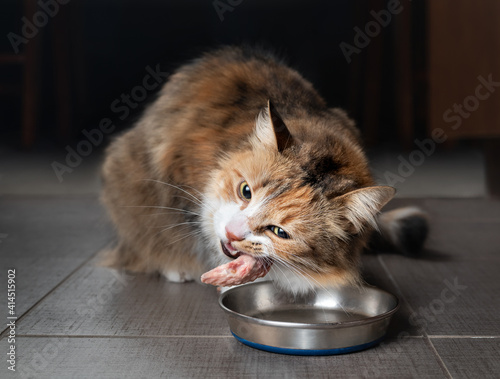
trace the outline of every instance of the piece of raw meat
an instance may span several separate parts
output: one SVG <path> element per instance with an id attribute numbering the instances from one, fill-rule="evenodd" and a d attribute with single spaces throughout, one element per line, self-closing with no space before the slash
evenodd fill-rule
<path id="1" fill-rule="evenodd" d="M 271 266 L 269 262 L 251 256 L 246 254 L 242 254 L 237 258 L 230 262 L 217 267 L 205 273 L 201 277 L 201 281 L 204 283 L 219 286 L 231 286 L 238 285 L 254 281 L 258 278 L 265 276 L 268 272 Z"/>

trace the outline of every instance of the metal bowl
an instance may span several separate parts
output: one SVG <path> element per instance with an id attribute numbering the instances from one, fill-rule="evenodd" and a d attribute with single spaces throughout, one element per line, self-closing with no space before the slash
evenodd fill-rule
<path id="1" fill-rule="evenodd" d="M 383 339 L 392 316 L 398 308 L 398 300 L 394 295 L 374 287 L 348 288 L 318 290 L 304 295 L 294 295 L 279 290 L 271 281 L 253 283 L 231 288 L 220 295 L 219 304 L 226 313 L 231 332 L 238 341 L 255 348 L 277 353 L 300 355 L 326 355 L 346 353 L 362 350 L 375 345 Z"/>

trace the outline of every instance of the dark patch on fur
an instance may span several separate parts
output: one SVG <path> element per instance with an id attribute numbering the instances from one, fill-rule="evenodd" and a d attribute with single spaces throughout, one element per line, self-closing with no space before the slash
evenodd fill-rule
<path id="1" fill-rule="evenodd" d="M 268 200 L 270 200 L 278 197 L 290 190 L 292 189 L 292 185 L 285 180 L 279 179 L 266 179 L 261 183 L 261 187 L 267 189 L 267 190 L 270 194 L 268 198 Z"/>
<path id="2" fill-rule="evenodd" d="M 301 167 L 305 172 L 301 179 L 303 180 L 304 185 L 308 185 L 314 188 L 320 188 L 325 192 L 332 180 L 332 176 L 338 172 L 342 166 L 339 162 L 335 160 L 330 156 L 325 156 L 327 157 L 322 157 L 313 159 L 306 164 Z"/>
<path id="3" fill-rule="evenodd" d="M 242 81 L 238 81 L 234 84 L 237 90 L 237 95 L 232 99 L 230 104 L 231 106 L 242 107 L 246 106 L 249 101 L 249 89 L 248 84 Z"/>
<path id="4" fill-rule="evenodd" d="M 280 196 L 291 189 L 291 185 L 287 183 L 288 184 L 280 184 L 276 185 L 276 187 L 272 189 L 272 192 L 268 199 L 269 200 L 276 198 Z"/>
<path id="5" fill-rule="evenodd" d="M 228 129 L 235 121 L 235 116 L 233 115 L 227 115 L 229 116 L 225 117 L 223 121 L 221 122 L 220 127 L 223 129 Z"/>
<path id="6" fill-rule="evenodd" d="M 239 93 L 241 93 L 246 94 L 248 91 L 248 85 L 246 82 L 239 80 L 237 81 L 236 81 L 235 85 Z"/>
<path id="7" fill-rule="evenodd" d="M 344 254 L 342 254 L 342 250 L 340 249 L 334 252 L 333 249 L 330 254 L 321 254 L 321 249 L 315 246 L 311 246 L 310 245 L 311 249 L 308 253 L 303 255 L 302 257 L 311 260 L 318 269 L 322 267 L 344 267 Z M 296 264 L 303 265 L 299 260 Z M 341 253 L 340 255 L 337 253 Z M 293 260 L 293 256 L 291 259 Z"/>
<path id="8" fill-rule="evenodd" d="M 262 187 L 263 188 L 271 185 L 272 184 L 276 183 L 276 180 L 267 179 L 263 181 L 261 185 Z"/>

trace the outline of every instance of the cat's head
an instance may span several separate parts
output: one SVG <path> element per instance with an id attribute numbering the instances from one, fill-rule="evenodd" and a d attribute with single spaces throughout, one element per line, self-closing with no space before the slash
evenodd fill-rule
<path id="1" fill-rule="evenodd" d="M 207 187 L 204 214 L 204 231 L 218 255 L 212 264 L 219 265 L 242 253 L 273 261 L 269 276 L 283 287 L 295 292 L 303 292 L 316 287 L 358 283 L 358 264 L 359 254 L 365 243 L 367 234 L 376 224 L 375 218 L 380 208 L 392 198 L 395 191 L 391 187 L 371 185 L 371 180 L 364 155 L 358 145 L 349 138 L 333 135 L 328 127 L 317 124 L 305 127 L 295 126 L 293 136 L 271 103 L 258 115 L 254 133 L 240 151 L 231 152 L 221 159 L 219 169 L 215 171 Z M 315 134 L 314 139 L 303 134 L 308 130 Z"/>

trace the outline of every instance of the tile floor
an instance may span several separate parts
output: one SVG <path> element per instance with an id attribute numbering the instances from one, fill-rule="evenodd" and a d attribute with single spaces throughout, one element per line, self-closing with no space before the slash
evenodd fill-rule
<path id="1" fill-rule="evenodd" d="M 48 179 L 53 155 L 40 160 L 24 156 L 25 161 L 13 160 L 0 162 L 0 283 L 7 289 L 7 269 L 16 269 L 16 369 L 16 374 L 8 371 L 5 357 L 0 364 L 0 378 L 25 378 L 143 378 L 156 377 L 179 378 L 266 378 L 377 377 L 500 378 L 500 202 L 477 196 L 476 189 L 484 190 L 480 172 L 460 198 L 432 198 L 432 188 L 411 199 L 400 197 L 389 204 L 388 208 L 411 204 L 419 205 L 431 215 L 432 229 L 425 253 L 418 259 L 388 254 L 367 254 L 362 261 L 365 281 L 397 294 L 403 304 L 390 325 L 387 339 L 380 346 L 361 352 L 331 357 L 293 357 L 262 352 L 242 345 L 232 338 L 222 312 L 217 305 L 217 295 L 214 288 L 195 284 L 172 284 L 157 276 L 129 275 L 98 267 L 96 253 L 113 241 L 113 233 L 97 200 L 96 158 L 85 162 L 59 187 Z M 0 299 L 0 314 L 4 321 L 0 337 L 0 357 L 8 354 L 7 302 L 5 293 Z M 36 163 L 44 167 L 37 171 Z"/>

